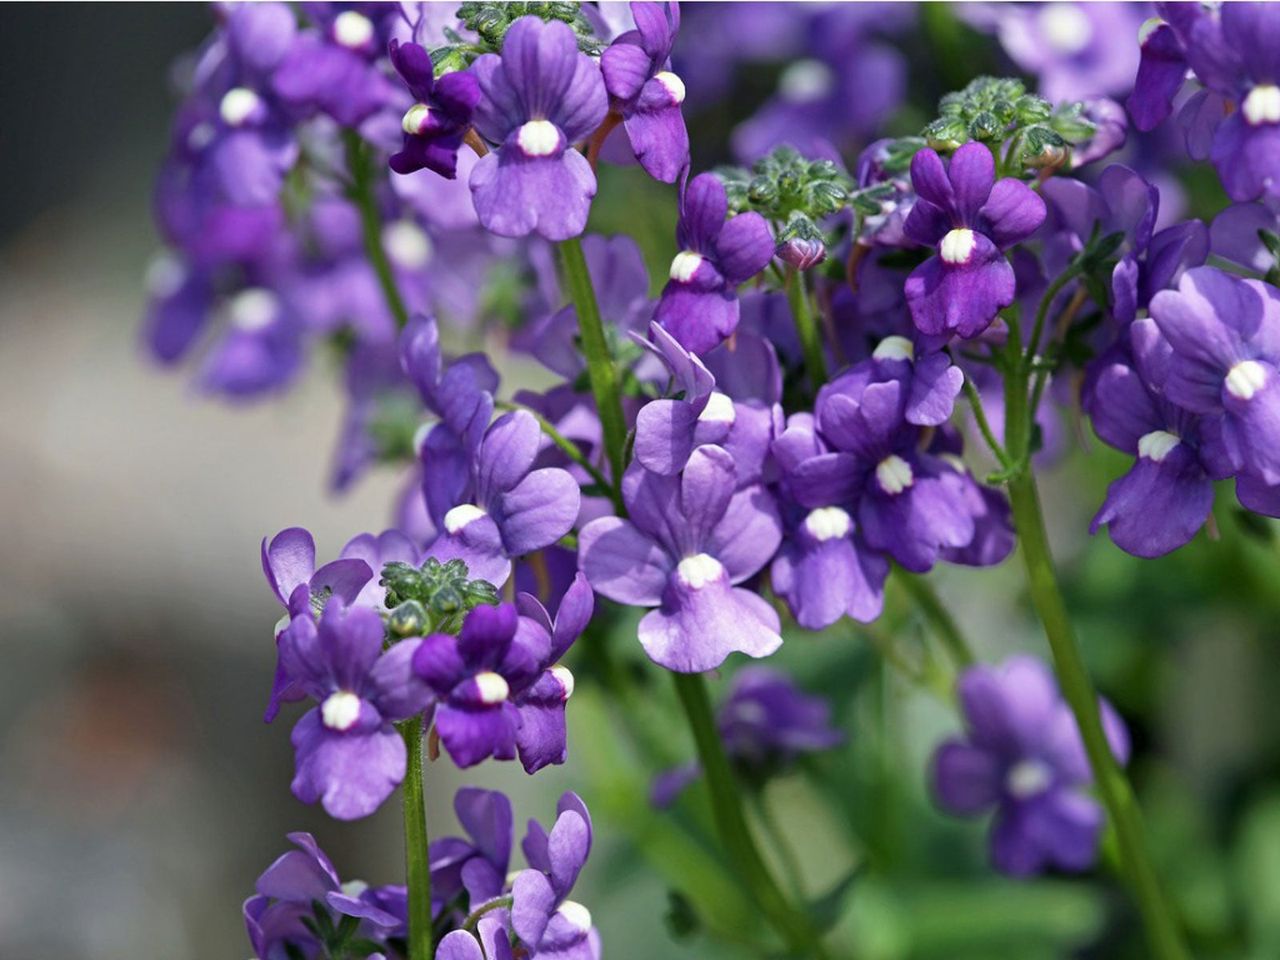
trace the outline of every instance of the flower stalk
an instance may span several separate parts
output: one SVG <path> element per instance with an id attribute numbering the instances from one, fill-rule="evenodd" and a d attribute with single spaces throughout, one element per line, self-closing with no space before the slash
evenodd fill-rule
<path id="1" fill-rule="evenodd" d="M 815 391 L 827 382 L 828 376 L 821 336 L 813 314 L 804 273 L 788 265 L 786 273 L 786 287 L 788 300 L 804 355 L 806 371 L 812 387 Z"/>
<path id="2" fill-rule="evenodd" d="M 363 245 L 377 277 L 384 297 L 399 329 L 403 329 L 409 322 L 408 310 L 400 293 L 382 239 L 382 222 L 377 202 L 372 151 L 354 130 L 346 130 L 344 134 L 347 161 L 351 179 L 349 195 L 358 208 L 361 218 Z"/>
<path id="3" fill-rule="evenodd" d="M 422 718 L 414 717 L 400 724 L 399 729 L 405 743 L 407 757 L 406 772 L 403 784 L 403 807 L 406 851 L 406 872 L 408 888 L 408 938 L 409 960 L 429 960 L 433 955 L 431 885 L 426 819 L 422 740 Z"/>

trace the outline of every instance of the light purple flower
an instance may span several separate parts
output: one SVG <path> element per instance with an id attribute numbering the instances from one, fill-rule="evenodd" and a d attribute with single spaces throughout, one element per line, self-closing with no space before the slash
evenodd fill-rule
<path id="1" fill-rule="evenodd" d="M 934 150 L 921 150 L 912 159 L 911 174 L 918 198 L 904 224 L 905 234 L 919 244 L 938 248 L 939 253 L 914 269 L 906 283 L 906 295 L 916 327 L 929 336 L 953 334 L 965 338 L 977 336 L 991 324 L 1000 309 L 1014 302 L 1015 275 L 1003 252 L 1032 234 L 1045 219 L 1045 202 L 1024 183 L 1011 177 L 995 182 L 994 160 L 988 147 L 973 141 L 957 149 L 947 168 Z"/>
<path id="2" fill-rule="evenodd" d="M 1075 719 L 1059 693 L 1052 674 L 1042 662 L 1030 656 L 1016 656 L 997 667 L 982 665 L 967 669 L 958 682 L 958 689 L 967 735 L 943 743 L 934 754 L 931 772 L 935 797 L 940 807 L 957 816 L 976 816 L 994 807 L 996 813 L 990 836 L 990 855 L 997 869 L 1013 876 L 1029 876 L 1053 867 L 1074 872 L 1088 869 L 1095 861 L 1104 818 L 1100 805 L 1085 792 L 1093 777 Z M 1120 718 L 1105 701 L 1101 703 L 1103 722 L 1111 748 L 1120 764 L 1128 761 L 1129 736 Z"/>
<path id="3" fill-rule="evenodd" d="M 619 603 L 654 608 L 639 623 L 639 639 L 647 654 L 659 665 L 681 672 L 700 672 L 717 668 L 732 651 L 756 657 L 768 656 L 781 644 L 778 618 L 772 607 L 757 594 L 737 586 L 759 571 L 770 560 L 782 536 L 777 509 L 766 489 L 758 485 L 738 490 L 733 457 L 721 447 L 704 445 L 693 452 L 680 476 L 662 476 L 634 463 L 623 479 L 623 496 L 631 519 L 610 517 L 592 520 L 579 535 L 580 565 L 595 591 Z"/>
<path id="4" fill-rule="evenodd" d="M 391 39 L 389 58 L 415 100 L 402 119 L 403 143 L 401 151 L 390 157 L 389 165 L 397 174 L 409 174 L 422 169 L 430 169 L 444 178 L 455 179 L 457 172 L 457 156 L 465 135 L 470 128 L 472 115 L 480 97 L 480 89 L 475 76 L 468 71 L 456 71 L 435 79 L 430 54 L 420 45 Z"/>
<path id="5" fill-rule="evenodd" d="M 517 19 L 505 36 L 502 55 L 485 54 L 470 66 L 483 92 L 474 114 L 475 129 L 499 147 L 476 163 L 469 182 L 480 223 L 497 235 L 516 237 L 535 232 L 550 240 L 563 240 L 582 233 L 596 188 L 596 177 L 585 157 L 571 146 L 595 131 L 608 112 L 608 100 L 598 64 L 579 51 L 573 32 L 565 23 L 528 16 Z"/>
<path id="6" fill-rule="evenodd" d="M 675 2 L 651 3 L 634 2 L 629 6 L 637 26 L 617 37 L 601 56 L 600 66 L 608 92 L 615 102 L 614 109 L 622 115 L 625 133 L 640 164 L 654 179 L 673 184 L 689 163 L 689 139 L 681 109 L 686 93 L 683 81 L 670 70 L 669 58 L 680 26 L 679 4 Z"/>
<path id="7" fill-rule="evenodd" d="M 382 618 L 370 608 L 347 607 L 337 598 L 328 601 L 318 623 L 307 616 L 296 616 L 281 635 L 280 652 L 285 671 L 317 704 L 298 721 L 291 738 L 297 754 L 297 770 L 291 787 L 296 797 L 306 803 L 321 802 L 327 813 L 338 819 L 348 820 L 370 815 L 390 794 L 404 777 L 406 757 L 404 742 L 392 723 L 418 715 L 430 702 L 430 689 L 415 677 L 409 665 L 422 640 L 402 640 L 383 653 L 384 628 Z"/>
<path id="8" fill-rule="evenodd" d="M 468 838 L 448 836 L 431 840 L 429 852 L 434 917 L 466 893 L 466 907 L 454 919 L 460 923 L 471 910 L 502 894 L 506 881 L 513 842 L 513 816 L 510 800 L 500 792 L 465 786 L 455 793 L 452 807 Z"/>
<path id="9" fill-rule="evenodd" d="M 1202 417 L 1204 442 L 1236 470 L 1268 485 L 1280 484 L 1280 330 L 1280 290 L 1256 280 L 1244 280 L 1210 267 L 1198 267 L 1184 273 L 1177 289 L 1161 291 L 1151 300 L 1151 314 L 1173 351 L 1163 392 L 1175 404 Z"/>
<path id="10" fill-rule="evenodd" d="M 716 175 L 704 172 L 693 179 L 683 193 L 677 231 L 677 243 L 680 249 L 670 267 L 670 278 L 663 291 L 655 317 L 684 348 L 696 353 L 706 352 L 731 335 L 737 327 L 739 316 L 737 287 L 764 269 L 774 255 L 775 245 L 767 223 L 760 214 L 751 211 L 728 218 L 728 202 L 724 186 Z"/>
<path id="11" fill-rule="evenodd" d="M 1244 203 L 1230 205 L 1214 218 L 1209 231 L 1212 253 L 1264 275 L 1277 267 L 1277 257 L 1262 241 L 1260 231 L 1265 231 L 1280 235 L 1280 214 L 1263 203 Z"/>

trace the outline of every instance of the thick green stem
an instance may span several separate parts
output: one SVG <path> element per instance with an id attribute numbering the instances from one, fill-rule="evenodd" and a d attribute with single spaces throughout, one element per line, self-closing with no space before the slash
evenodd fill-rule
<path id="1" fill-rule="evenodd" d="M 601 421 L 604 443 L 614 488 L 620 484 L 625 465 L 626 427 L 621 402 L 617 371 L 609 352 L 594 290 L 578 237 L 560 242 L 559 248 L 565 281 L 577 315 L 582 349 L 587 362 L 589 379 Z"/>
<path id="2" fill-rule="evenodd" d="M 933 634 L 946 649 L 956 668 L 962 670 L 972 665 L 976 658 L 961 629 L 950 612 L 937 595 L 929 581 L 922 576 L 899 569 L 894 569 L 895 577 L 903 586 L 929 625 Z"/>
<path id="3" fill-rule="evenodd" d="M 1153 955 L 1161 960 L 1190 960 L 1174 912 L 1162 888 L 1146 850 L 1141 812 L 1128 778 L 1110 750 L 1102 722 L 1098 696 L 1083 661 L 1056 574 L 1043 517 L 1034 473 L 1029 463 L 1030 418 L 1027 369 L 1021 366 L 1006 372 L 1006 440 L 1012 458 L 1026 466 L 1009 479 L 1009 493 L 1016 531 L 1027 574 L 1031 599 L 1049 640 L 1059 684 L 1079 727 L 1099 793 L 1114 828 L 1125 875 L 1137 900 Z"/>
<path id="4" fill-rule="evenodd" d="M 409 319 L 408 311 L 398 289 L 382 238 L 382 223 L 376 196 L 376 181 L 371 148 L 362 141 L 358 133 L 349 130 L 344 132 L 347 161 L 352 180 L 349 191 L 350 198 L 358 207 L 361 217 L 363 241 L 366 253 L 375 271 L 385 299 L 398 327 L 405 328 Z"/>
<path id="5" fill-rule="evenodd" d="M 711 794 L 712 811 L 720 838 L 734 868 L 750 891 L 769 922 L 797 956 L 808 958 L 825 958 L 827 954 L 819 936 L 803 911 L 791 906 L 770 873 L 750 833 L 742 802 L 742 788 L 736 782 L 716 726 L 704 678 L 699 674 L 672 673 L 676 689 L 694 737 L 703 772 Z"/>
<path id="6" fill-rule="evenodd" d="M 422 734 L 422 718 L 414 717 L 398 725 L 406 746 L 407 756 L 406 774 L 403 784 L 403 797 L 409 918 L 408 935 L 409 960 L 431 960 L 433 955 L 431 889 L 423 775 Z"/>
<path id="7" fill-rule="evenodd" d="M 827 382 L 827 370 L 821 335 L 814 319 L 808 294 L 805 274 L 789 266 L 786 275 L 786 286 L 789 303 L 804 355 L 806 368 L 812 387 L 815 391 Z"/>

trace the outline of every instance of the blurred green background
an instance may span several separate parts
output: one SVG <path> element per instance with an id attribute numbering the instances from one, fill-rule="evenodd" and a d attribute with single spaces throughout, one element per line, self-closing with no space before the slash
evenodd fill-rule
<path id="1" fill-rule="evenodd" d="M 346 876 L 387 883 L 401 878 L 399 813 L 393 802 L 367 821 L 339 825 L 289 795 L 292 760 L 287 724 L 261 725 L 274 655 L 269 632 L 279 613 L 258 569 L 258 539 L 288 525 L 307 525 L 329 556 L 354 532 L 383 527 L 399 477 L 379 472 L 341 501 L 328 497 L 323 480 L 341 406 L 324 364 L 282 400 L 241 410 L 201 400 L 181 378 L 151 368 L 136 346 L 145 268 L 156 244 L 147 209 L 172 106 L 165 79 L 174 55 L 193 48 L 210 28 L 208 10 L 194 5 L 40 5 L 0 11 L 0 192 L 0 544 L 0 959 L 110 960 L 133 956 L 204 960 L 247 954 L 238 906 L 292 829 L 312 830 Z M 1280 727 L 1277 716 L 1280 550 L 1271 524 L 1244 520 L 1225 494 L 1216 512 L 1217 532 L 1160 561 L 1137 561 L 1087 533 L 1088 518 L 1126 463 L 1075 422 L 1076 451 L 1044 479 L 1051 532 L 1092 670 L 1135 734 L 1134 776 L 1148 815 L 1153 851 L 1203 958 L 1280 958 Z M 947 820 L 930 810 L 923 777 L 929 749 L 958 723 L 948 704 L 885 670 L 865 632 L 840 626 L 820 638 L 793 632 L 774 663 L 829 700 L 849 742 L 771 784 L 753 807 L 759 827 L 774 826 L 795 850 L 800 885 L 858 959 L 1143 957 L 1130 903 L 1106 865 L 1094 877 L 1003 882 L 985 868 L 983 825 Z M 700 787 L 662 816 L 646 803 L 650 775 L 693 754 L 665 678 L 641 660 L 630 621 L 601 622 L 577 654 L 570 765 L 527 778 L 511 765 L 488 764 L 463 776 L 443 761 L 427 772 L 432 835 L 453 831 L 450 795 L 464 781 L 511 790 L 519 818 L 549 818 L 562 789 L 582 791 L 597 819 L 597 848 L 581 889 L 614 959 L 739 957 L 747 951 L 698 928 L 694 914 L 730 938 L 759 922 L 716 857 Z M 1044 649 L 1013 561 L 993 572 L 948 568 L 934 579 L 983 655 Z M 996 59 L 993 47 L 934 8 L 912 56 L 912 102 L 889 132 L 912 131 L 940 92 Z M 674 192 L 622 171 L 603 182 L 595 227 L 636 233 L 658 273 L 670 255 Z M 699 166 L 721 160 L 731 116 L 715 109 L 694 121 Z M 883 629 L 910 654 L 921 648 L 922 625 L 894 598 Z M 1210 214 L 1221 200 L 1214 178 L 1199 171 L 1185 178 L 1194 212 Z M 744 76 L 731 115 L 740 117 L 770 91 L 775 71 Z"/>

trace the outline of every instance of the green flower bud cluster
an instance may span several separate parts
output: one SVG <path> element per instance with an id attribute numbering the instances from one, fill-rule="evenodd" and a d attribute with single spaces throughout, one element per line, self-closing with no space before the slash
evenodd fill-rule
<path id="1" fill-rule="evenodd" d="M 383 568 L 380 584 L 387 589 L 386 607 L 390 610 L 388 625 L 394 636 L 415 636 L 427 631 L 456 632 L 467 612 L 482 604 L 497 605 L 499 600 L 495 587 L 487 581 L 469 579 L 465 561 L 455 559 L 442 563 L 434 558 L 428 558 L 419 568 L 403 562 L 388 563 Z"/>

